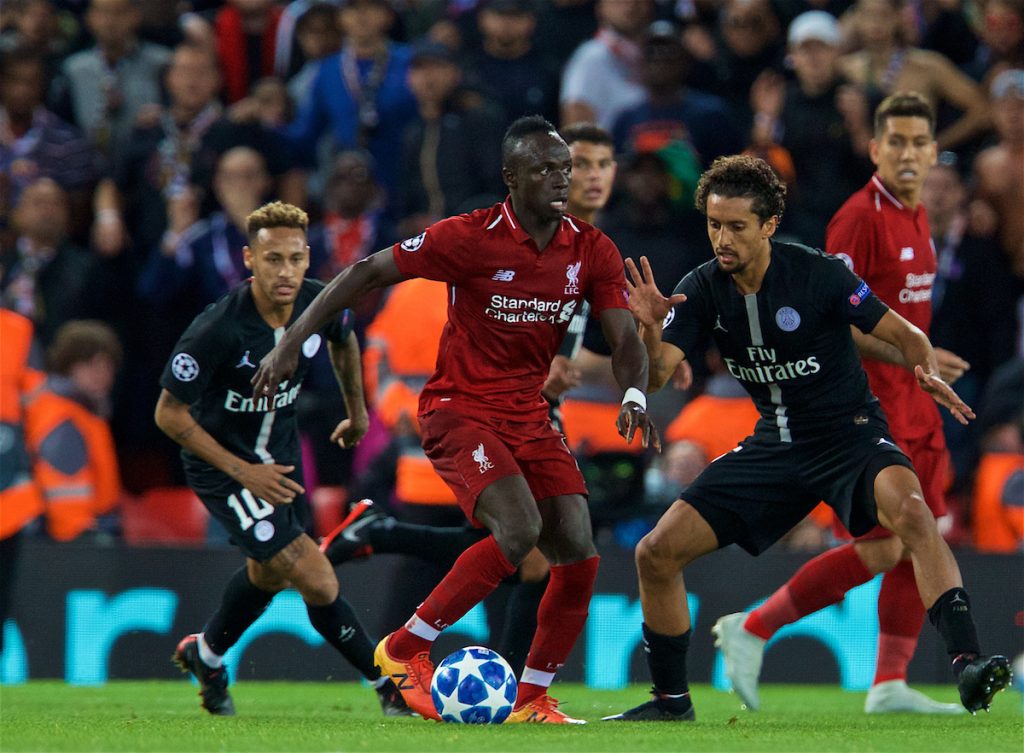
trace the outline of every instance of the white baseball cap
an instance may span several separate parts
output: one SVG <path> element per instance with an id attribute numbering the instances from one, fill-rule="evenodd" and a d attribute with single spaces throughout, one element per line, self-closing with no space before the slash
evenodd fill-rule
<path id="1" fill-rule="evenodd" d="M 788 30 L 788 43 L 793 46 L 797 46 L 807 41 L 816 40 L 832 46 L 838 45 L 840 40 L 840 32 L 837 20 L 830 14 L 824 11 L 814 10 L 800 14 L 792 21 Z"/>

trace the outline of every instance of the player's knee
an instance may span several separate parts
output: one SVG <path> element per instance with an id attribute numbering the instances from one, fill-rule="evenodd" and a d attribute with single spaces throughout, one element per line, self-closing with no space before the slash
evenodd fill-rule
<path id="1" fill-rule="evenodd" d="M 905 542 L 914 542 L 937 534 L 937 529 L 934 517 L 920 493 L 916 492 L 908 492 L 900 501 L 893 521 L 896 531 Z"/>
<path id="2" fill-rule="evenodd" d="M 661 535 L 656 530 L 647 534 L 638 544 L 635 551 L 635 559 L 638 572 L 642 580 L 651 581 L 667 580 L 676 577 L 684 564 L 683 560 L 667 538 Z"/>
<path id="3" fill-rule="evenodd" d="M 541 522 L 539 516 L 535 520 L 531 519 L 524 520 L 515 525 L 506 527 L 500 533 L 495 533 L 496 539 L 509 561 L 518 566 L 537 545 L 541 531 Z"/>
<path id="4" fill-rule="evenodd" d="M 336 600 L 340 591 L 340 587 L 336 578 L 319 577 L 296 585 L 304 601 L 315 606 L 322 606 L 330 604 Z"/>

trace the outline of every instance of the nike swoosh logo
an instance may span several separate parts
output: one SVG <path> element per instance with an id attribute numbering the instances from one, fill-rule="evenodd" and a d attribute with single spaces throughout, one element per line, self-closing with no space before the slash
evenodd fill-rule
<path id="1" fill-rule="evenodd" d="M 373 522 L 377 519 L 373 517 L 367 517 L 352 524 L 341 532 L 341 536 L 348 541 L 355 543 L 362 543 L 355 535 L 365 527 Z"/>

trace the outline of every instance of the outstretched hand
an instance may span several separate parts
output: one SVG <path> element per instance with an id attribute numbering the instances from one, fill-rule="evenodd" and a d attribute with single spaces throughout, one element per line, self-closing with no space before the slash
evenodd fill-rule
<path id="1" fill-rule="evenodd" d="M 660 329 L 663 321 L 674 306 L 685 301 L 687 297 L 683 294 L 675 294 L 667 298 L 661 292 L 654 281 L 653 271 L 646 256 L 640 256 L 640 269 L 630 257 L 625 260 L 627 275 L 627 289 L 629 293 L 629 306 L 634 317 L 646 327 Z"/>
<path id="2" fill-rule="evenodd" d="M 641 443 L 644 448 L 652 447 L 659 452 L 661 451 L 661 442 L 658 430 L 644 408 L 638 404 L 628 400 L 622 406 L 616 422 L 618 433 L 626 440 L 627 444 L 631 444 L 638 428 L 641 434 Z"/>
<path id="3" fill-rule="evenodd" d="M 914 370 L 919 386 L 931 395 L 936 402 L 946 407 L 958 422 L 964 425 L 976 417 L 974 412 L 939 375 L 932 372 L 927 372 L 918 364 Z"/>
<path id="4" fill-rule="evenodd" d="M 337 443 L 342 449 L 349 449 L 355 447 L 365 435 L 368 430 L 368 419 L 365 414 L 357 420 L 350 418 L 343 419 L 336 427 L 330 435 L 330 441 Z"/>
<path id="5" fill-rule="evenodd" d="M 275 395 L 280 383 L 294 374 L 298 364 L 298 353 L 285 348 L 279 342 L 267 355 L 262 358 L 255 374 L 251 380 L 255 400 L 256 399 Z"/>

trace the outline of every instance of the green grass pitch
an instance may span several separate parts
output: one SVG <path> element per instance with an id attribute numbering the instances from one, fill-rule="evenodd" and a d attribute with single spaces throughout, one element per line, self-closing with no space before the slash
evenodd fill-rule
<path id="1" fill-rule="evenodd" d="M 693 687 L 698 719 L 694 724 L 611 723 L 598 721 L 602 715 L 618 712 L 645 699 L 646 688 L 638 685 L 623 691 L 594 691 L 578 685 L 558 684 L 554 692 L 569 713 L 592 722 L 583 728 L 530 725 L 476 727 L 428 722 L 417 719 L 384 719 L 371 689 L 355 684 L 240 682 L 232 690 L 239 716 L 215 719 L 199 709 L 196 688 L 185 682 L 114 682 L 95 688 L 71 687 L 55 680 L 0 687 L 0 750 L 4 751 L 400 751 L 420 753 L 577 751 L 581 753 L 612 751 L 867 751 L 972 751 L 987 753 L 1024 751 L 1024 709 L 1020 692 L 1008 691 L 997 695 L 992 712 L 975 717 L 867 716 L 862 711 L 864 695 L 828 686 L 766 685 L 762 691 L 763 710 L 755 714 L 741 711 L 735 697 L 704 686 Z M 955 701 L 953 686 L 921 688 L 940 700 Z"/>

